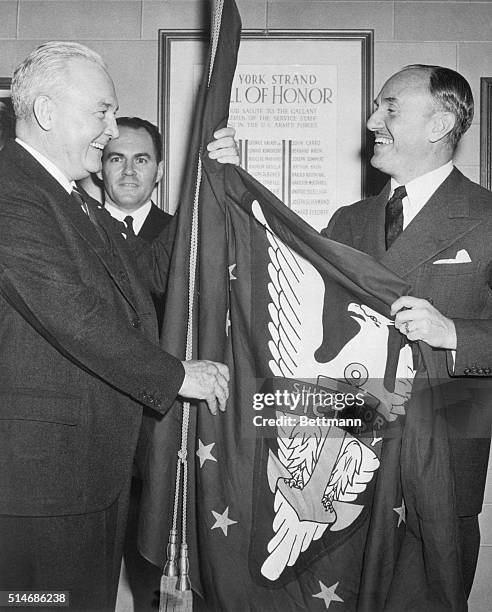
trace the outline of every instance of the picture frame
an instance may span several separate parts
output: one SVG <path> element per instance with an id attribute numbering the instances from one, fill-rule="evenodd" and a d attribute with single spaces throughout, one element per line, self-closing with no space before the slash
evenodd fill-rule
<path id="1" fill-rule="evenodd" d="M 8 77 L 0 77 L 0 149 L 2 148 L 7 140 L 15 137 L 15 119 L 12 106 L 10 89 L 11 87 L 11 79 Z"/>
<path id="2" fill-rule="evenodd" d="M 366 122 L 371 112 L 373 101 L 373 30 L 245 30 L 242 34 L 237 67 L 231 94 L 229 124 L 235 127 L 240 150 L 241 165 L 316 229 L 324 228 L 337 208 L 366 197 L 369 162 Z M 186 149 L 190 135 L 194 103 L 207 53 L 207 40 L 201 31 L 159 30 L 159 127 L 163 136 L 163 156 L 165 169 L 158 200 L 163 209 L 173 213 L 178 205 L 181 186 L 186 167 Z"/>
<path id="3" fill-rule="evenodd" d="M 480 184 L 487 189 L 492 190 L 492 77 L 481 77 L 480 82 L 481 87 L 480 104 Z"/>
<path id="4" fill-rule="evenodd" d="M 5 97 L 10 96 L 11 78 L 7 77 L 0 77 L 0 97 Z"/>

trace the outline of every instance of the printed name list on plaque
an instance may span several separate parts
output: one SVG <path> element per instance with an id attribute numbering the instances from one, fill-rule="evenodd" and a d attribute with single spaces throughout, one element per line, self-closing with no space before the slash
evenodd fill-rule
<path id="1" fill-rule="evenodd" d="M 328 217 L 336 205 L 337 109 L 337 65 L 272 66 L 268 65 L 239 65 L 235 75 L 231 95 L 229 123 L 235 127 L 241 155 L 241 166 L 266 186 L 296 213 L 318 230 L 326 226 Z"/>

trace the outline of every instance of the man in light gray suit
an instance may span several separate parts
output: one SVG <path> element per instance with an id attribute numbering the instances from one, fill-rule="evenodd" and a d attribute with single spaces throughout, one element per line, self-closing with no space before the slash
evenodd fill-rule
<path id="1" fill-rule="evenodd" d="M 392 306 L 396 328 L 411 341 L 423 340 L 425 363 L 430 377 L 441 385 L 450 398 L 443 410 L 452 435 L 451 444 L 462 573 L 460 584 L 464 601 L 471 590 L 479 548 L 478 515 L 481 511 L 490 442 L 490 406 L 473 389 L 472 377 L 488 377 L 492 372 L 492 194 L 466 178 L 453 165 L 452 160 L 457 144 L 473 119 L 473 99 L 469 83 L 453 70 L 436 66 L 413 65 L 403 69 L 385 83 L 375 102 L 375 109 L 366 125 L 376 138 L 371 165 L 392 177 L 379 195 L 338 210 L 322 234 L 368 253 L 411 284 L 414 295 L 401 297 Z M 433 586 L 416 585 L 407 601 L 428 605 Z M 466 377 L 462 385 L 451 384 L 457 377 Z M 460 395 L 467 400 L 460 403 L 457 398 L 458 386 Z"/>

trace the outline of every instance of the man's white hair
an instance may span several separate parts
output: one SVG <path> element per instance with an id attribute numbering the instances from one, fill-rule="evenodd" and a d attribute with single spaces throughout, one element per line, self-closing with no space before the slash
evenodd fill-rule
<path id="1" fill-rule="evenodd" d="M 52 41 L 43 44 L 29 54 L 14 72 L 11 87 L 14 110 L 17 119 L 27 119 L 33 114 L 34 102 L 39 95 L 55 95 L 67 86 L 66 77 L 66 70 L 68 61 L 75 58 L 84 58 L 94 62 L 107 72 L 107 66 L 99 54 L 85 46 L 74 42 Z"/>

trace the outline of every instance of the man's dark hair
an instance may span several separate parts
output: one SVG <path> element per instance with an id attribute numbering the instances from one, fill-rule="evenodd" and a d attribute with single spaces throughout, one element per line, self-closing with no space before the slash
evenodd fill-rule
<path id="1" fill-rule="evenodd" d="M 451 69 L 439 66 L 418 64 L 405 66 L 403 70 L 412 69 L 418 69 L 423 70 L 429 74 L 429 90 L 434 100 L 439 107 L 445 111 L 453 113 L 456 119 L 454 127 L 449 136 L 449 140 L 451 145 L 454 150 L 462 136 L 468 129 L 471 125 L 474 113 L 474 102 L 472 92 L 468 81 L 459 73 Z"/>
<path id="2" fill-rule="evenodd" d="M 118 117 L 116 121 L 118 127 L 127 127 L 133 129 L 145 129 L 151 137 L 153 142 L 156 159 L 159 164 L 162 160 L 162 138 L 157 127 L 149 121 L 136 117 Z"/>

